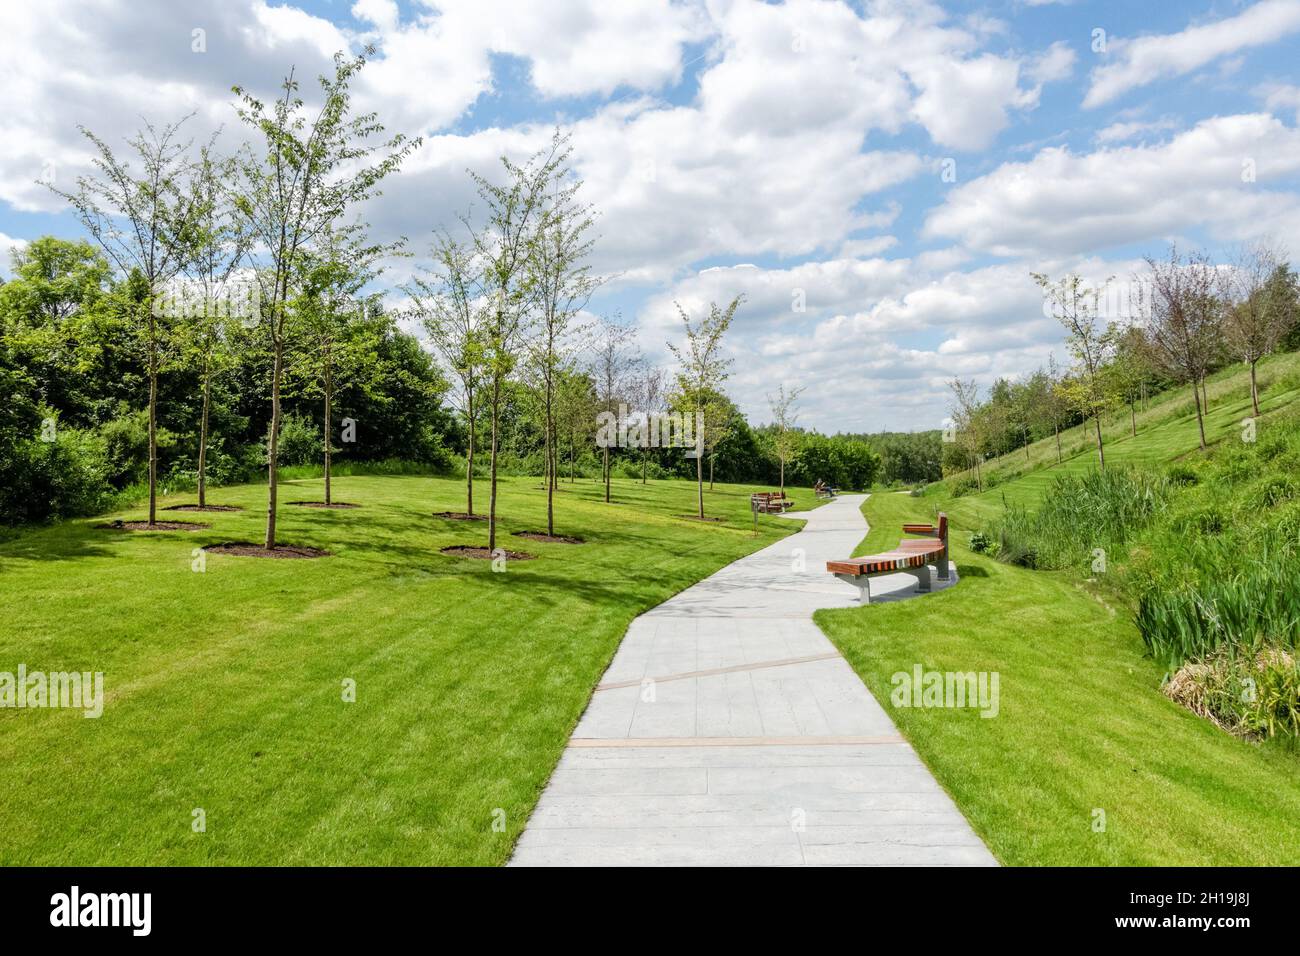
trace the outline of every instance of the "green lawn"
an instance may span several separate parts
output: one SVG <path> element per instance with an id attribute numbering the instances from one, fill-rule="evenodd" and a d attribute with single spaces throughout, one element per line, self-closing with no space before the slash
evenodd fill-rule
<path id="1" fill-rule="evenodd" d="M 1300 756 L 1277 747 L 1262 747 L 1236 740 L 1160 695 L 1161 670 L 1143 656 L 1141 640 L 1126 609 L 1113 607 L 1063 575 L 1015 568 L 968 552 L 963 535 L 955 535 L 952 550 L 962 578 L 956 587 L 924 598 L 821 613 L 815 619 L 850 662 L 1001 862 L 1012 865 L 1159 865 L 1300 864 Z M 1000 676 L 1000 714 L 987 720 L 975 710 L 894 708 L 890 703 L 891 675 L 917 665 L 937 671 L 997 671 Z M 880 492 L 863 507 L 872 528 L 858 554 L 881 550 L 897 542 L 901 523 L 931 517 L 932 500 Z M 1105 811 L 1105 832 L 1093 831 L 1095 808 Z"/>
<path id="2" fill-rule="evenodd" d="M 30 531 L 0 544 L 0 671 L 104 671 L 107 702 L 100 720 L 65 710 L 0 710 L 0 864 L 498 864 L 505 860 L 630 619 L 729 562 L 798 529 L 799 523 L 762 516 L 760 536 L 752 537 L 747 487 L 723 486 L 705 496 L 708 511 L 727 516 L 726 524 L 701 524 L 673 516 L 694 511 L 693 483 L 615 481 L 615 504 L 605 505 L 596 482 L 566 483 L 557 497 L 557 532 L 585 537 L 584 545 L 538 543 L 508 536 L 511 531 L 544 528 L 544 493 L 536 477 L 502 482 L 503 545 L 541 556 L 494 574 L 488 563 L 443 556 L 441 546 L 486 543 L 486 525 L 434 519 L 431 512 L 464 509 L 463 482 L 416 477 L 343 477 L 335 481 L 335 498 L 364 505 L 348 512 L 281 507 L 281 541 L 329 548 L 334 556 L 310 561 L 209 555 L 203 574 L 191 570 L 192 548 L 219 541 L 260 539 L 265 490 L 257 485 L 213 490 L 209 501 L 247 506 L 247 512 L 167 515 L 213 523 L 207 532 L 133 533 L 103 530 L 99 518 Z M 322 482 L 304 479 L 282 487 L 281 501 L 320 498 Z M 206 833 L 192 832 L 192 810 L 206 813 Z M 343 679 L 356 681 L 356 703 L 343 702 Z M 811 491 L 793 491 L 800 507 L 813 507 Z M 493 830 L 495 809 L 504 810 L 504 831 Z"/>

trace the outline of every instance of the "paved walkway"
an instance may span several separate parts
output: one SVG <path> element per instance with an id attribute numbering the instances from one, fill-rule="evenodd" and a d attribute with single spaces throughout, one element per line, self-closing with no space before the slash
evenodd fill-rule
<path id="1" fill-rule="evenodd" d="M 824 561 L 850 555 L 868 530 L 860 510 L 864 496 L 844 496 L 814 511 L 792 516 L 808 519 L 803 530 L 728 566 L 633 621 L 518 843 L 512 865 L 995 865 L 994 859 L 849 665 L 810 619 L 815 608 L 855 606 L 858 591 L 824 572 Z M 912 597 L 916 581 L 901 573 L 873 580 L 873 602 Z"/>

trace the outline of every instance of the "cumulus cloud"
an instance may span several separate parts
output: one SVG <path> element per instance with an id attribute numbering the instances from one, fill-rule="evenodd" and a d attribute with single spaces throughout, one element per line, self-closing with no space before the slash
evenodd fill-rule
<path id="1" fill-rule="evenodd" d="M 1235 16 L 1188 28 L 1178 33 L 1146 36 L 1128 40 L 1112 38 L 1109 43 L 1108 62 L 1093 70 L 1090 87 L 1083 101 L 1084 108 L 1101 106 L 1136 88 L 1160 79 L 1185 75 L 1217 59 L 1254 47 L 1271 43 L 1300 30 L 1300 0 L 1262 0 Z"/>
<path id="2" fill-rule="evenodd" d="M 1224 238 L 1237 239 L 1284 231 L 1296 222 L 1296 194 L 1272 188 L 1300 170 L 1300 132 L 1266 113 L 1210 118 L 1163 144 L 1108 148 L 1080 155 L 1064 147 L 1044 149 L 1028 162 L 1003 164 L 991 173 L 955 189 L 926 219 L 924 234 L 960 240 L 967 247 L 996 255 L 1079 254 L 1129 243 L 1162 238 L 1199 225 L 1207 226 Z"/>

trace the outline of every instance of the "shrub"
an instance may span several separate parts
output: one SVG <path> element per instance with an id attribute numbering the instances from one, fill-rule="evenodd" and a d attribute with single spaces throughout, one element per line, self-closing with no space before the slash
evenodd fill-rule
<path id="1" fill-rule="evenodd" d="M 1199 483 L 1200 478 L 1196 470 L 1184 464 L 1175 464 L 1166 471 L 1166 479 L 1172 484 L 1180 487 L 1193 486 Z"/>
<path id="2" fill-rule="evenodd" d="M 993 540 L 989 535 L 982 531 L 976 531 L 971 534 L 969 542 L 970 549 L 977 554 L 984 554 L 993 551 Z"/>
<path id="3" fill-rule="evenodd" d="M 1279 648 L 1268 648 L 1252 654 L 1239 654 L 1229 648 L 1214 651 L 1201 660 L 1184 664 L 1166 682 L 1163 688 L 1165 695 L 1232 734 L 1252 739 L 1283 737 L 1294 741 L 1300 739 L 1300 665 L 1293 654 Z"/>
<path id="4" fill-rule="evenodd" d="M 978 489 L 975 479 L 963 477 L 953 480 L 950 485 L 950 491 L 951 497 L 958 498 L 968 494 L 976 493 Z"/>
<path id="5" fill-rule="evenodd" d="M 280 423 L 280 432 L 277 453 L 278 465 L 289 466 L 301 465 L 323 461 L 323 446 L 320 429 L 309 419 L 294 413 L 288 413 L 283 416 Z"/>

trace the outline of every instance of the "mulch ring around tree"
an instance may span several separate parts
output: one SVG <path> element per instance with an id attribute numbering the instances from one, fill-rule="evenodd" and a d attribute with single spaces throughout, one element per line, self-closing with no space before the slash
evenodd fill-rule
<path id="1" fill-rule="evenodd" d="M 706 522 L 717 523 L 723 522 L 725 519 L 721 517 L 706 516 L 702 518 L 697 515 L 678 514 L 678 515 L 673 516 L 681 519 Z"/>
<path id="2" fill-rule="evenodd" d="M 354 509 L 362 506 L 354 503 L 338 502 L 333 502 L 329 503 L 314 501 L 293 501 L 285 503 L 294 506 L 323 509 Z"/>
<path id="3" fill-rule="evenodd" d="M 106 524 L 102 524 L 97 527 L 111 530 L 132 531 L 197 531 L 209 529 L 211 525 L 207 523 L 176 521 L 156 521 L 151 525 L 147 520 L 133 521 L 114 520 Z"/>
<path id="4" fill-rule="evenodd" d="M 511 551 L 498 548 L 496 553 L 485 547 L 459 545 L 442 548 L 441 553 L 451 556 L 465 558 L 490 560 L 499 555 L 503 555 L 507 560 L 534 560 L 538 556 L 524 552 Z"/>
<path id="5" fill-rule="evenodd" d="M 241 506 L 225 505 L 208 505 L 186 504 L 170 506 L 162 509 L 168 511 L 195 512 L 233 512 L 245 510 Z"/>
<path id="6" fill-rule="evenodd" d="M 471 514 L 460 512 L 436 512 L 431 516 L 443 519 L 465 521 L 485 521 L 489 519 L 486 515 L 476 514 Z"/>
<path id="7" fill-rule="evenodd" d="M 330 556 L 331 552 L 323 549 L 294 545 L 279 545 L 269 550 L 262 545 L 249 542 L 229 542 L 206 546 L 202 549 L 207 553 L 279 559 L 299 559 L 318 558 Z"/>
<path id="8" fill-rule="evenodd" d="M 579 544 L 584 543 L 584 539 L 576 536 L 556 535 L 549 535 L 543 532 L 537 531 L 515 531 L 512 535 L 535 541 L 551 543 Z"/>

